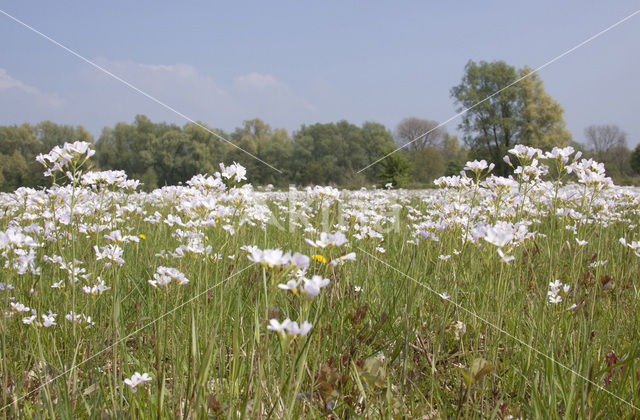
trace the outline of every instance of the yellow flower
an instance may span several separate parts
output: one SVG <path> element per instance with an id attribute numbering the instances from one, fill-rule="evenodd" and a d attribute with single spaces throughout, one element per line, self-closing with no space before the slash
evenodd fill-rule
<path id="1" fill-rule="evenodd" d="M 317 261 L 322 263 L 326 263 L 327 261 L 327 259 L 323 256 L 319 254 L 315 254 L 311 256 L 311 258 Z"/>
<path id="2" fill-rule="evenodd" d="M 146 239 L 146 236 L 144 234 L 140 234 L 139 237 L 144 240 Z"/>

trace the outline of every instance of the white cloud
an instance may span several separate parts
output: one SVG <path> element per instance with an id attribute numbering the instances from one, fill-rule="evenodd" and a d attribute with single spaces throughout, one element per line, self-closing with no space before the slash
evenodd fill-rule
<path id="1" fill-rule="evenodd" d="M 240 90 L 249 92 L 259 90 L 263 90 L 283 88 L 287 89 L 286 85 L 277 81 L 272 75 L 253 72 L 246 75 L 236 77 L 233 83 L 234 87 Z"/>
<path id="2" fill-rule="evenodd" d="M 243 120 L 258 117 L 275 127 L 293 128 L 299 126 L 300 119 L 309 118 L 314 109 L 306 100 L 295 94 L 289 86 L 272 75 L 253 72 L 238 76 L 227 84 L 218 83 L 211 77 L 200 72 L 196 67 L 186 64 L 150 64 L 110 60 L 101 57 L 94 60 L 97 64 L 153 97 L 192 119 L 204 122 L 211 126 L 230 130 L 240 125 Z M 94 118 L 97 110 L 102 117 L 100 124 L 109 126 L 118 121 L 131 121 L 136 114 L 145 114 L 154 121 L 170 121 L 181 125 L 186 122 L 183 118 L 109 76 L 90 67 L 83 67 L 79 79 L 81 88 L 74 93 L 74 103 L 84 103 L 77 112 L 84 113 L 83 119 Z"/>
<path id="3" fill-rule="evenodd" d="M 0 68 L 0 91 L 4 91 L 3 95 L 3 99 L 0 103 L 0 109 L 11 106 L 11 103 L 20 102 L 30 103 L 32 106 L 36 106 L 47 109 L 56 109 L 62 107 L 64 102 L 58 95 L 45 93 L 41 92 L 38 88 L 26 84 L 21 81 L 10 76 L 6 69 Z"/>
<path id="4" fill-rule="evenodd" d="M 132 61 L 115 60 L 99 57 L 94 62 L 152 97 L 192 119 L 228 131 L 240 126 L 244 119 L 261 118 L 273 127 L 295 130 L 302 122 L 318 120 L 316 108 L 287 84 L 271 74 L 252 72 L 239 75 L 226 83 L 219 82 L 192 65 L 179 63 L 175 64 L 140 63 Z M 26 84 L 10 76 L 5 69 L 0 69 L 0 124 L 13 124 L 27 121 L 33 123 L 48 119 L 60 123 L 82 125 L 97 136 L 105 125 L 109 127 L 120 121 L 131 122 L 136 114 L 145 114 L 154 122 L 166 121 L 182 125 L 187 122 L 184 118 L 94 67 L 79 63 L 76 71 L 60 76 L 67 78 L 63 95 L 44 93 L 40 88 Z"/>

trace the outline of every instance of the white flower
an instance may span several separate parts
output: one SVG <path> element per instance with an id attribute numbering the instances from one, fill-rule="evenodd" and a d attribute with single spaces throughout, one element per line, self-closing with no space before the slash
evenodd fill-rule
<path id="1" fill-rule="evenodd" d="M 516 259 L 515 258 L 515 257 L 510 255 L 506 255 L 501 248 L 497 248 L 499 249 L 497 251 L 500 257 L 502 262 L 507 264 Z"/>
<path id="2" fill-rule="evenodd" d="M 99 249 L 97 245 L 93 247 L 96 254 L 96 260 L 100 260 L 104 259 L 115 262 L 119 265 L 123 265 L 125 261 L 121 258 L 123 254 L 123 249 L 117 245 L 113 244 L 110 244 L 100 248 Z"/>
<path id="3" fill-rule="evenodd" d="M 146 382 L 152 381 L 152 377 L 147 373 L 140 374 L 139 372 L 135 372 L 132 377 L 124 380 L 124 383 L 129 386 L 132 393 L 135 393 L 137 390 L 137 386 L 142 385 Z"/>
<path id="4" fill-rule="evenodd" d="M 36 319 L 36 315 L 33 315 L 29 317 L 24 317 L 22 320 L 23 324 L 28 325 L 32 324 L 35 320 Z"/>
<path id="5" fill-rule="evenodd" d="M 305 336 L 309 332 L 313 325 L 307 321 L 303 322 L 299 327 L 298 322 L 292 321 L 287 317 L 281 324 L 277 319 L 271 319 L 270 324 L 267 329 L 278 333 L 284 339 L 287 335 L 292 336 Z"/>
<path id="6" fill-rule="evenodd" d="M 452 297 L 446 292 L 441 292 L 443 293 L 438 293 L 438 295 L 443 299 L 448 300 Z"/>
<path id="7" fill-rule="evenodd" d="M 320 289 L 327 286 L 330 282 L 330 280 L 326 278 L 322 278 L 320 275 L 315 275 L 310 279 L 303 278 L 304 284 L 303 289 L 303 293 L 310 297 L 315 297 L 320 293 Z"/>
<path id="8" fill-rule="evenodd" d="M 310 258 L 306 255 L 297 252 L 292 255 L 290 260 L 293 265 L 300 268 L 305 269 L 309 266 L 310 260 Z"/>
<path id="9" fill-rule="evenodd" d="M 286 334 L 285 330 L 291 321 L 288 317 L 281 323 L 276 319 L 275 318 L 270 320 L 270 325 L 266 327 L 268 328 L 266 329 L 276 332 L 282 336 L 284 337 Z"/>
<path id="10" fill-rule="evenodd" d="M 297 289 L 300 284 L 302 281 L 302 279 L 291 279 L 293 280 L 289 280 L 286 284 L 278 284 L 278 288 L 285 290 L 289 290 L 293 292 L 295 294 L 297 294 Z"/>
<path id="11" fill-rule="evenodd" d="M 50 327 L 54 325 L 58 325 L 56 323 L 56 318 L 57 314 L 52 313 L 51 309 L 48 315 L 41 315 L 42 319 L 43 319 L 42 324 L 45 327 Z"/>
<path id="12" fill-rule="evenodd" d="M 506 229 L 505 226 L 497 226 L 493 227 L 489 227 L 486 232 L 484 239 L 488 242 L 496 246 L 500 247 L 504 247 L 508 243 L 514 239 L 514 235 L 512 230 Z"/>
<path id="13" fill-rule="evenodd" d="M 229 179 L 233 178 L 235 182 L 240 182 L 247 179 L 245 175 L 246 175 L 246 169 L 241 165 L 235 162 L 231 165 L 225 167 L 223 163 L 219 163 L 220 169 L 220 176 L 223 178 Z"/>
<path id="14" fill-rule="evenodd" d="M 339 231 L 335 233 L 331 233 L 321 232 L 320 237 L 317 241 L 314 241 L 309 239 L 305 239 L 306 243 L 313 247 L 325 248 L 328 246 L 334 246 L 339 247 L 343 245 L 347 242 L 347 237 L 341 232 Z"/>
<path id="15" fill-rule="evenodd" d="M 185 276 L 185 275 L 175 268 L 160 266 L 156 270 L 153 280 L 148 280 L 148 283 L 155 287 L 165 287 L 169 285 L 172 281 L 176 282 L 180 285 L 185 285 L 189 283 L 189 280 Z"/>
<path id="16" fill-rule="evenodd" d="M 285 254 L 282 250 L 278 249 L 268 249 L 262 250 L 255 248 L 256 249 L 251 249 L 251 253 L 248 257 L 249 260 L 258 263 L 271 268 L 288 264 L 291 260 L 291 256 L 290 252 Z"/>
<path id="17" fill-rule="evenodd" d="M 549 294 L 549 303 L 557 304 L 558 303 L 562 302 L 562 297 L 559 295 L 555 295 L 551 294 L 550 296 Z"/>
<path id="18" fill-rule="evenodd" d="M 13 310 L 18 313 L 19 312 L 28 312 L 31 310 L 29 309 L 31 308 L 27 307 L 21 303 L 17 303 L 11 302 L 10 304 Z"/>
<path id="19" fill-rule="evenodd" d="M 312 327 L 312 324 L 305 320 L 299 327 L 297 322 L 291 321 L 286 327 L 288 334 L 292 336 L 304 336 L 308 334 Z"/>
<path id="20" fill-rule="evenodd" d="M 98 282 L 96 285 L 92 286 L 83 286 L 83 289 L 84 293 L 94 295 L 99 295 L 106 291 L 110 289 L 104 282 L 100 277 L 97 278 Z"/>
<path id="21" fill-rule="evenodd" d="M 478 174 L 482 172 L 483 170 L 488 169 L 490 172 L 495 166 L 495 164 L 491 163 L 491 166 L 487 164 L 486 160 L 475 160 L 473 161 L 468 161 L 465 166 L 463 170 L 470 170 L 475 173 Z"/>

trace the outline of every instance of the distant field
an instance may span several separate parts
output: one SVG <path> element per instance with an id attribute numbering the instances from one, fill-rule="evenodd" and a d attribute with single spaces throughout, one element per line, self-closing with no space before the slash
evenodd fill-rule
<path id="1" fill-rule="evenodd" d="M 598 163 L 577 158 L 569 148 L 546 153 L 519 146 L 510 153 L 515 171 L 512 180 L 493 176 L 485 162 L 468 162 L 465 176 L 440 178 L 436 190 L 376 189 L 349 191 L 318 187 L 280 192 L 262 192 L 246 183 L 243 167 L 232 165 L 211 176 L 196 176 L 184 186 L 160 188 L 150 193 L 136 193 L 137 183 L 119 172 L 82 173 L 82 164 L 92 153 L 80 143 L 40 158 L 60 186 L 44 190 L 23 189 L 0 195 L 0 276 L 3 417 L 42 417 L 339 418 L 627 418 L 639 415 L 640 398 L 639 225 L 640 190 L 613 186 Z"/>

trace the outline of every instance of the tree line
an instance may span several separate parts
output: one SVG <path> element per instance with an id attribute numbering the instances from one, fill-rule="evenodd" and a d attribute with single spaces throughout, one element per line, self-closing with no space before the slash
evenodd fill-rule
<path id="1" fill-rule="evenodd" d="M 329 184 L 350 188 L 358 188 L 373 184 L 424 187 L 440 176 L 457 174 L 468 159 L 485 159 L 496 164 L 495 173 L 506 176 L 511 170 L 501 159 L 514 144 L 524 144 L 545 150 L 571 145 L 605 164 L 610 176 L 619 184 L 635 183 L 640 172 L 640 144 L 634 151 L 628 150 L 625 132 L 615 125 L 594 125 L 586 128 L 583 143 L 574 142 L 565 126 L 562 107 L 545 91 L 540 76 L 527 67 L 518 69 L 503 62 L 468 61 L 460 84 L 453 87 L 450 92 L 462 115 L 459 127 L 462 139 L 450 134 L 435 121 L 413 117 L 404 119 L 392 131 L 380 123 L 366 122 L 360 126 L 344 121 L 304 125 L 290 135 L 286 130 L 273 128 L 261 119 L 248 120 L 230 133 L 198 123 L 181 125 L 153 122 L 145 115 L 138 115 L 132 123 L 121 122 L 104 129 L 95 143 L 94 165 L 101 170 L 118 169 L 143 182 L 145 190 L 184 182 L 196 174 L 216 172 L 219 162 L 238 162 L 247 168 L 248 180 L 255 185 L 272 185 L 283 188 L 288 185 Z M 82 126 L 61 125 L 48 121 L 44 122 L 0 127 L 0 190 L 9 192 L 20 186 L 35 187 L 48 185 L 35 158 L 39 153 L 46 153 L 54 146 L 71 140 L 95 141 Z"/>

